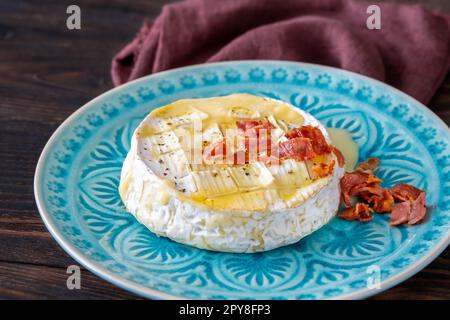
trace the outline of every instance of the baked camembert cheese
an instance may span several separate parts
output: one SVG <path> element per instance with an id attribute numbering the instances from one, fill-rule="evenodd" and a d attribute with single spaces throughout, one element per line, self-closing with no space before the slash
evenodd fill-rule
<path id="1" fill-rule="evenodd" d="M 344 173 L 343 155 L 333 146 L 327 130 L 313 116 L 283 102 L 247 94 L 234 94 L 228 96 L 199 99 L 180 100 L 154 110 L 143 120 L 134 133 L 130 150 L 123 165 L 119 190 L 122 199 L 128 211 L 141 223 L 157 235 L 200 248 L 230 252 L 255 252 L 268 250 L 294 243 L 327 223 L 338 211 L 340 196 L 339 182 Z"/>

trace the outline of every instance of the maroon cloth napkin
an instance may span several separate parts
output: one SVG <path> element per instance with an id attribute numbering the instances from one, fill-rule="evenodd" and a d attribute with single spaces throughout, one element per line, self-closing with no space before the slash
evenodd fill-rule
<path id="1" fill-rule="evenodd" d="M 429 101 L 449 69 L 450 55 L 449 19 L 445 16 L 431 12 L 419 6 L 380 3 L 381 13 L 381 30 L 368 30 L 366 24 L 368 3 L 349 0 L 189 0 L 164 6 L 159 17 L 152 22 L 146 21 L 135 39 L 115 56 L 112 63 L 112 78 L 115 86 L 148 74 L 186 65 L 217 61 L 251 59 L 273 59 L 309 62 L 337 67 L 366 75 L 385 82 L 409 94 L 424 103 Z"/>

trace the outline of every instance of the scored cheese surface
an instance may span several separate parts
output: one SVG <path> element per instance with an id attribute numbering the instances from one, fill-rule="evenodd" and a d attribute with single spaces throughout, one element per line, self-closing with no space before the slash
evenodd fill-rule
<path id="1" fill-rule="evenodd" d="M 332 143 L 328 133 L 318 121 L 310 115 L 282 102 L 246 94 L 234 94 L 229 96 L 200 99 L 190 99 L 180 100 L 152 111 L 137 128 L 132 139 L 132 146 L 123 166 L 119 191 L 128 210 L 142 223 L 157 234 L 170 237 L 174 240 L 207 249 L 237 252 L 252 252 L 266 250 L 294 242 L 326 223 L 336 212 L 339 202 L 339 180 L 345 169 L 336 165 L 332 173 L 324 177 L 318 177 L 312 167 L 322 163 L 327 164 L 337 159 L 333 154 L 321 155 L 305 161 L 285 159 L 277 163 L 268 163 L 258 160 L 240 164 L 218 163 L 204 163 L 202 156 L 204 150 L 227 137 L 226 130 L 236 130 L 236 122 L 242 120 L 266 120 L 272 125 L 270 136 L 273 143 L 286 141 L 285 135 L 290 129 L 307 125 L 319 127 L 328 143 Z M 238 152 L 241 144 L 231 145 L 231 152 Z"/>
<path id="2" fill-rule="evenodd" d="M 236 128 L 236 121 L 247 119 L 266 119 L 276 128 L 270 132 L 273 142 L 282 141 L 289 128 L 302 126 L 306 120 L 301 114 L 284 104 L 272 100 L 250 95 L 237 94 L 232 96 L 208 99 L 180 100 L 153 111 L 137 132 L 138 142 L 138 153 L 155 175 L 166 181 L 168 188 L 172 188 L 180 193 L 178 197 L 188 201 L 193 201 L 215 209 L 250 210 L 264 210 L 274 207 L 293 207 L 304 201 L 311 194 L 305 194 L 304 187 L 311 185 L 313 191 L 320 188 L 327 181 L 313 180 L 313 174 L 309 169 L 309 163 L 322 161 L 326 159 L 313 159 L 304 163 L 289 159 L 277 164 L 267 165 L 261 161 L 239 165 L 205 164 L 201 161 L 194 162 L 195 151 L 224 138 L 226 130 Z M 195 141 L 194 132 L 196 136 L 199 141 Z M 330 176 L 322 179 L 329 180 Z"/>

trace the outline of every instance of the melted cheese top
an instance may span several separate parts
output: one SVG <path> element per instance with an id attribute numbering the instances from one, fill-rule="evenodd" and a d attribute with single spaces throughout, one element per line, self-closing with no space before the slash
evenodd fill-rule
<path id="1" fill-rule="evenodd" d="M 316 176 L 311 168 L 318 163 L 330 163 L 334 155 L 319 156 L 307 161 L 284 160 L 277 164 L 267 165 L 262 162 L 256 161 L 240 165 L 233 165 L 204 163 L 196 151 L 200 150 L 223 139 L 227 129 L 235 129 L 237 120 L 267 120 L 276 128 L 271 130 L 271 139 L 275 142 L 285 141 L 284 134 L 292 128 L 304 125 L 312 125 L 320 128 L 329 142 L 331 141 L 327 132 L 313 117 L 289 105 L 273 100 L 246 94 L 235 94 L 230 96 L 200 99 L 192 99 L 180 100 L 152 111 L 135 132 L 138 142 L 138 155 L 153 174 L 164 181 L 167 187 L 162 190 L 155 190 L 155 201 L 165 202 L 173 192 L 179 198 L 219 210 L 262 211 L 296 207 L 325 187 L 330 180 L 330 176 L 321 178 Z M 126 192 L 127 187 L 125 182 L 121 187 L 120 193 Z M 345 137 L 338 140 L 345 142 Z"/>

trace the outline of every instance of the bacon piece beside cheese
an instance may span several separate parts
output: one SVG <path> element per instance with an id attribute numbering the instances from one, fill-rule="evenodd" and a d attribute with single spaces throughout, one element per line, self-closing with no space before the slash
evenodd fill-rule
<path id="1" fill-rule="evenodd" d="M 391 188 L 391 193 L 394 198 L 399 201 L 412 201 L 416 199 L 420 195 L 422 191 L 419 189 L 413 186 L 407 184 L 401 183 L 402 184 L 398 184 Z"/>
<path id="2" fill-rule="evenodd" d="M 392 196 L 388 190 L 383 188 L 380 189 L 382 189 L 381 194 L 381 196 L 372 197 L 369 202 L 370 203 L 371 203 L 374 210 L 375 211 L 379 213 L 387 213 L 391 212 L 394 204 L 394 200 Z"/>
<path id="3" fill-rule="evenodd" d="M 397 225 L 403 224 L 408 222 L 409 218 L 409 214 L 411 209 L 411 204 L 407 201 L 403 202 L 394 204 L 391 214 L 390 220 L 390 224 L 394 226 Z"/>
<path id="4" fill-rule="evenodd" d="M 408 221 L 408 224 L 412 225 L 420 222 L 425 218 L 426 214 L 426 196 L 425 192 L 421 192 L 417 198 L 411 203 L 411 208 Z"/>
<path id="5" fill-rule="evenodd" d="M 372 207 L 376 212 L 381 213 L 386 213 L 391 212 L 394 204 L 394 199 L 388 189 L 383 188 L 378 185 L 373 185 L 375 186 L 370 186 L 364 187 L 359 190 L 359 197 L 367 202 L 372 205 Z"/>
<path id="6" fill-rule="evenodd" d="M 350 220 L 357 220 L 363 222 L 367 222 L 373 219 L 373 217 L 371 214 L 372 210 L 367 204 L 359 202 L 354 206 L 349 207 L 344 210 L 338 215 L 341 219 Z"/>
<path id="7" fill-rule="evenodd" d="M 390 222 L 391 225 L 398 225 L 406 223 L 410 225 L 417 224 L 425 218 L 426 214 L 426 205 L 425 207 L 426 197 L 425 192 L 421 192 L 417 198 L 412 201 L 408 200 L 400 202 L 395 204 L 392 211 Z"/>
<path id="8" fill-rule="evenodd" d="M 411 225 L 416 224 L 423 220 L 426 215 L 426 193 L 423 191 L 413 186 L 407 184 L 401 183 L 403 184 L 398 184 L 391 188 L 390 192 L 395 200 L 398 201 L 402 208 L 408 206 L 409 210 L 406 215 L 406 219 L 403 215 L 402 219 L 399 219 L 395 216 L 393 219 L 391 216 L 391 224 L 396 225 L 401 223 L 397 223 L 400 220 L 404 223 L 407 223 Z M 397 212 L 395 213 L 398 215 L 401 213 Z"/>
<path id="9" fill-rule="evenodd" d="M 382 181 L 377 177 L 374 174 L 379 165 L 379 159 L 375 158 L 370 158 L 361 164 L 351 173 L 346 173 L 340 182 L 341 186 L 341 194 L 344 204 L 348 207 L 338 216 L 347 220 L 362 220 L 358 218 L 361 211 L 365 214 L 366 210 L 360 206 L 352 206 L 350 200 L 350 196 L 359 197 L 370 210 L 379 213 L 391 213 L 390 224 L 394 226 L 407 223 L 411 225 L 418 223 L 424 219 L 426 215 L 426 197 L 425 192 L 417 188 L 407 184 L 398 184 L 390 189 L 384 188 L 380 185 Z"/>
<path id="10" fill-rule="evenodd" d="M 350 196 L 358 196 L 363 189 L 367 187 L 377 185 L 383 181 L 374 176 L 362 173 L 352 172 L 354 173 L 346 173 L 340 182 L 341 188 L 341 192 L 344 203 L 348 206 L 351 206 Z"/>

